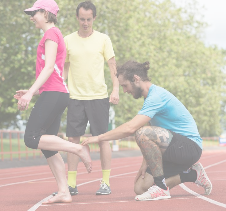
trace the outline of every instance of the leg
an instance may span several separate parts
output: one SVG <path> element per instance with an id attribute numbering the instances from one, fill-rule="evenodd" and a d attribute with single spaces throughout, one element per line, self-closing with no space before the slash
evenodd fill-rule
<path id="1" fill-rule="evenodd" d="M 88 172 L 91 172 L 92 168 L 91 163 L 90 152 L 89 147 L 84 147 L 81 145 L 72 143 L 60 138 L 56 136 L 50 135 L 44 135 L 42 136 L 41 137 L 38 145 L 38 149 L 53 151 L 63 151 L 75 154 L 79 156 L 83 162 Z"/>
<path id="2" fill-rule="evenodd" d="M 110 106 L 108 97 L 104 99 L 102 99 L 87 101 L 86 104 L 86 113 L 90 123 L 90 127 L 92 135 L 95 136 L 102 134 L 108 131 L 109 115 L 109 110 Z M 109 142 L 103 142 L 99 144 L 100 150 L 100 155 L 102 171 L 102 175 L 103 175 L 101 184 L 100 189 L 95 193 L 98 195 L 104 195 L 109 194 L 111 193 L 110 186 L 109 177 L 110 179 L 111 161 L 111 150 Z"/>
<path id="3" fill-rule="evenodd" d="M 134 191 L 136 195 L 140 195 L 147 191 L 148 191 L 149 188 L 154 185 L 154 179 L 152 175 L 146 172 L 145 175 L 145 177 L 144 178 L 140 177 L 136 182 L 134 185 Z"/>
<path id="4" fill-rule="evenodd" d="M 154 179 L 152 175 L 146 172 L 144 180 L 141 176 L 134 185 L 134 192 L 138 195 L 140 195 L 147 191 L 154 183 Z M 166 179 L 166 184 L 169 189 L 171 189 L 176 186 L 180 184 L 181 184 L 181 180 L 179 175 L 177 175 Z"/>
<path id="5" fill-rule="evenodd" d="M 72 153 L 68 153 L 67 156 L 68 167 L 68 171 L 77 171 L 77 167 L 79 162 L 79 157 L 76 155 Z M 73 143 L 78 144 L 80 143 L 80 137 L 69 137 L 68 140 Z"/>
<path id="6" fill-rule="evenodd" d="M 64 162 L 60 154 L 58 153 L 49 158 L 47 158 L 47 161 L 54 176 L 56 180 L 58 187 L 58 194 L 44 203 L 45 204 L 60 202 L 65 203 L 71 202 L 72 200 L 71 196 L 68 189 L 66 176 L 65 173 L 65 167 Z"/>
<path id="7" fill-rule="evenodd" d="M 72 153 L 67 153 L 68 172 L 68 181 L 67 181 L 70 191 L 71 195 L 76 195 L 78 194 L 77 183 L 77 170 L 78 164 L 80 160 L 80 158 L 76 155 Z M 68 140 L 73 143 L 78 144 L 80 143 L 80 137 L 69 137 Z"/>
<path id="8" fill-rule="evenodd" d="M 148 127 L 143 127 L 139 129 L 136 133 L 136 141 L 141 150 L 142 153 L 147 165 L 150 170 L 153 176 L 152 180 L 151 177 L 147 178 L 148 182 L 143 181 L 139 178 L 136 185 L 135 183 L 135 191 L 139 192 L 139 193 L 147 188 L 147 184 L 152 186 L 147 191 L 142 194 L 135 197 L 135 199 L 139 201 L 148 200 L 153 200 L 166 199 L 171 198 L 165 179 L 163 169 L 162 154 L 167 148 L 172 138 L 170 132 L 162 128 L 154 127 L 146 126 Z M 143 188 L 137 188 L 138 184 Z M 153 179 L 155 184 L 153 186 Z"/>
<path id="9" fill-rule="evenodd" d="M 136 141 L 141 150 L 142 153 L 149 167 L 154 178 L 155 184 L 161 188 L 166 189 L 166 187 L 164 183 L 164 176 L 162 160 L 162 153 L 164 153 L 172 139 L 172 136 L 168 130 L 162 128 L 146 126 L 139 129 L 136 133 Z"/>
<path id="10" fill-rule="evenodd" d="M 66 134 L 68 138 L 69 142 L 77 144 L 81 143 L 80 142 L 80 136 L 84 134 L 87 125 L 88 119 L 85 112 L 85 107 L 84 102 L 80 100 L 70 99 L 67 116 L 67 130 Z M 76 185 L 77 169 L 79 161 L 79 157 L 76 155 L 72 153 L 68 153 L 67 155 L 68 169 L 68 184 L 70 191 L 71 195 L 74 195 L 79 194 L 78 193 Z"/>
<path id="11" fill-rule="evenodd" d="M 101 142 L 100 144 L 99 142 L 100 152 L 101 166 L 103 170 L 106 169 L 111 169 L 111 153 L 112 155 L 111 148 L 109 142 Z"/>

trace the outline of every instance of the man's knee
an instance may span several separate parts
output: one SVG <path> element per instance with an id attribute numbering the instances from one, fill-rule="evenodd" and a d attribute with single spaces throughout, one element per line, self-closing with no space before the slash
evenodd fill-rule
<path id="1" fill-rule="evenodd" d="M 134 191 L 136 195 L 140 195 L 144 193 L 145 192 L 141 186 L 139 185 L 137 184 L 139 183 L 135 183 L 134 186 Z"/>
<path id="2" fill-rule="evenodd" d="M 156 139 L 157 139 L 157 135 L 156 134 L 152 128 L 151 126 L 145 126 L 143 127 L 142 127 L 136 131 L 135 136 L 136 141 L 138 145 L 138 147 L 141 143 L 141 142 L 145 141 L 147 139 L 148 141 L 152 141 Z M 149 138 L 152 137 L 153 137 L 153 140 Z"/>
<path id="3" fill-rule="evenodd" d="M 145 177 L 143 178 L 140 176 L 134 185 L 134 192 L 138 195 L 142 194 L 147 191 L 148 191 L 148 190 L 154 183 L 154 181 L 153 176 L 148 173 L 145 173 Z"/>

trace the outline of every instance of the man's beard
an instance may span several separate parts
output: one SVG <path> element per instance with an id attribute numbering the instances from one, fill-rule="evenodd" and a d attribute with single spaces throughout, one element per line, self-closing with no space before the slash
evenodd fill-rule
<path id="1" fill-rule="evenodd" d="M 133 84 L 135 83 L 132 83 L 133 93 L 133 98 L 136 99 L 143 97 L 142 96 L 142 94 L 143 90 L 139 87 L 137 87 Z"/>

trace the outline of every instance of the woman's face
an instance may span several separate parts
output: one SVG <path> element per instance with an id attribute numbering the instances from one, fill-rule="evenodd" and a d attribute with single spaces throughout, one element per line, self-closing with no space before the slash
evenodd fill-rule
<path id="1" fill-rule="evenodd" d="M 46 19 L 45 14 L 44 12 L 40 12 L 38 9 L 37 11 L 33 11 L 31 15 L 30 20 L 35 24 L 36 28 L 42 29 L 45 23 L 46 23 Z"/>

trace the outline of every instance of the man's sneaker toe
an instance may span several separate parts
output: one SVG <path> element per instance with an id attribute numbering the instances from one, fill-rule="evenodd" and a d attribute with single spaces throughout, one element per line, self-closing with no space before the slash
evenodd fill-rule
<path id="1" fill-rule="evenodd" d="M 135 200 L 140 201 L 158 200 L 167 199 L 171 198 L 169 190 L 169 188 L 166 190 L 164 190 L 159 187 L 155 185 L 154 185 L 148 189 L 149 190 L 140 195 L 137 195 L 135 198 Z"/>
<path id="2" fill-rule="evenodd" d="M 100 188 L 96 193 L 96 195 L 107 195 L 111 194 L 111 189 L 110 188 L 105 182 L 101 181 Z"/>
<path id="3" fill-rule="evenodd" d="M 197 163 L 192 166 L 193 171 L 194 170 L 196 170 L 197 174 L 197 180 L 195 181 L 195 185 L 196 184 L 204 188 L 206 196 L 207 195 L 209 195 L 211 193 L 212 189 L 212 184 L 207 175 L 202 165 L 200 164 L 202 163 Z"/>

